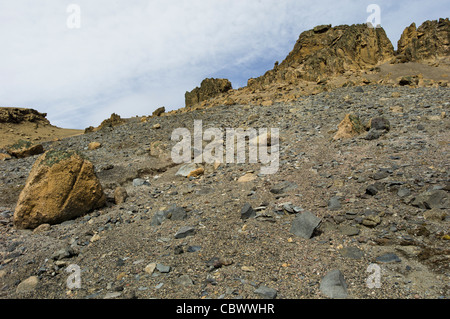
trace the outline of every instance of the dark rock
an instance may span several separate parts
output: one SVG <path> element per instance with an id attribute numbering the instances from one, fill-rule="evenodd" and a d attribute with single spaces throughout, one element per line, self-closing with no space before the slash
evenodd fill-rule
<path id="1" fill-rule="evenodd" d="M 432 191 L 427 191 L 423 193 L 416 197 L 412 203 L 412 205 L 423 209 L 431 209 L 435 208 L 444 209 L 449 208 L 449 204 L 448 195 L 446 191 L 442 190 L 430 190 Z"/>
<path id="2" fill-rule="evenodd" d="M 290 232 L 298 236 L 306 239 L 310 239 L 317 228 L 321 223 L 321 219 L 320 219 L 311 213 L 306 211 L 297 215 L 292 223 L 291 227 Z"/>
<path id="3" fill-rule="evenodd" d="M 255 217 L 256 215 L 255 211 L 253 209 L 250 204 L 246 203 L 248 204 L 243 205 L 245 206 L 241 209 L 241 219 L 247 219 Z"/>
<path id="4" fill-rule="evenodd" d="M 341 207 L 340 197 L 336 197 L 336 196 L 330 199 L 328 203 L 328 209 L 331 210 L 339 210 Z"/>
<path id="5" fill-rule="evenodd" d="M 377 257 L 376 260 L 377 262 L 386 263 L 401 262 L 401 260 L 396 254 L 392 253 L 387 253 Z"/>
<path id="6" fill-rule="evenodd" d="M 185 238 L 185 237 L 193 235 L 195 232 L 196 231 L 194 227 L 188 226 L 183 226 L 176 232 L 175 237 L 176 239 Z"/>
<path id="7" fill-rule="evenodd" d="M 284 181 L 273 186 L 270 190 L 271 193 L 276 194 L 281 194 L 297 188 L 298 187 L 295 183 L 287 181 Z"/>
<path id="8" fill-rule="evenodd" d="M 255 290 L 254 289 L 254 293 L 257 294 L 266 299 L 275 299 L 277 295 L 277 290 L 262 285 Z"/>
<path id="9" fill-rule="evenodd" d="M 343 275 L 341 271 L 336 269 L 327 273 L 322 279 L 320 283 L 320 291 L 326 296 L 333 299 L 344 299 L 348 297 L 347 289 L 347 285 Z"/>

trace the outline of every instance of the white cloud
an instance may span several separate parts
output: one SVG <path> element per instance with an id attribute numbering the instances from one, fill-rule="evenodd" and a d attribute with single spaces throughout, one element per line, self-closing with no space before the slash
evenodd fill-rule
<path id="1" fill-rule="evenodd" d="M 51 122 L 57 126 L 82 128 L 97 124 L 114 112 L 124 116 L 145 115 L 164 105 L 168 109 L 184 107 L 184 92 L 193 89 L 204 78 L 217 74 L 230 75 L 234 86 L 244 84 L 249 77 L 258 76 L 273 66 L 274 60 L 283 60 L 292 48 L 300 33 L 319 24 L 343 24 L 364 23 L 367 17 L 366 8 L 371 1 L 324 1 L 274 0 L 108 0 L 39 0 L 22 0 L 18 1 L 0 0 L 0 39 L 2 46 L 0 53 L 0 106 L 32 107 L 47 113 Z M 383 8 L 382 23 L 395 45 L 403 29 L 413 21 L 420 23 L 427 19 L 441 17 L 447 6 L 444 1 L 430 1 L 426 8 L 420 1 L 398 1 L 393 4 L 385 0 L 377 2 Z M 71 2 L 81 7 L 81 29 L 68 29 L 66 23 L 69 14 L 65 10 Z"/>

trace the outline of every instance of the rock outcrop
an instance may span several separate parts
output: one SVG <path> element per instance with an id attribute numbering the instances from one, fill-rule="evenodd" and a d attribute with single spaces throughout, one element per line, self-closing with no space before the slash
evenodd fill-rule
<path id="1" fill-rule="evenodd" d="M 444 19 L 438 19 L 440 20 L 426 21 L 417 29 L 415 22 L 405 29 L 398 43 L 397 55 L 395 61 L 396 63 L 411 62 L 418 62 L 433 59 L 450 55 L 450 21 L 448 18 Z"/>
<path id="2" fill-rule="evenodd" d="M 6 123 L 19 124 L 25 122 L 29 122 L 39 124 L 50 125 L 50 122 L 46 119 L 47 113 L 41 113 L 33 109 L 25 108 L 20 108 L 2 107 L 0 110 L 0 123 Z"/>
<path id="3" fill-rule="evenodd" d="M 232 89 L 232 85 L 230 81 L 226 79 L 219 79 L 209 78 L 202 81 L 201 86 L 196 88 L 190 92 L 186 92 L 185 97 L 185 103 L 186 107 L 189 107 L 216 96 L 221 93 L 224 93 Z"/>
<path id="4" fill-rule="evenodd" d="M 26 184 L 19 197 L 14 214 L 14 225 L 20 229 L 33 229 L 42 224 L 57 224 L 80 216 L 94 209 L 102 207 L 107 200 L 101 185 L 94 171 L 93 164 L 74 152 L 54 151 L 48 151 L 37 159 L 28 177 Z"/>
<path id="5" fill-rule="evenodd" d="M 38 155 L 44 153 L 44 149 L 42 144 L 33 144 L 32 142 L 23 140 L 19 140 L 18 142 L 9 147 L 7 151 L 9 155 L 10 155 L 17 158 L 25 158 L 31 156 Z"/>
<path id="6" fill-rule="evenodd" d="M 322 78 L 339 75 L 349 71 L 357 71 L 374 67 L 394 57 L 394 49 L 384 30 L 380 28 L 371 28 L 364 24 L 350 26 L 346 25 L 333 27 L 326 25 L 316 27 L 301 34 L 293 49 L 282 63 L 276 64 L 274 68 L 261 77 L 247 81 L 249 87 L 261 88 L 265 85 L 275 82 L 283 82 L 294 83 L 300 80 L 313 81 L 322 81 Z"/>

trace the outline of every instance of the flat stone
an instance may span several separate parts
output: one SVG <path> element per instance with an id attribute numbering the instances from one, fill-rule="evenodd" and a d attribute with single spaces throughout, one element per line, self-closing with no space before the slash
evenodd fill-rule
<path id="1" fill-rule="evenodd" d="M 190 226 L 183 226 L 176 232 L 175 237 L 177 239 L 184 238 L 188 236 L 193 235 L 195 232 L 195 228 Z"/>
<path id="2" fill-rule="evenodd" d="M 384 263 L 388 263 L 401 262 L 401 260 L 396 254 L 392 253 L 387 253 L 377 257 L 376 260 L 378 262 Z"/>
<path id="3" fill-rule="evenodd" d="M 423 193 L 416 197 L 412 203 L 412 205 L 423 209 L 431 209 L 436 208 L 440 209 L 449 208 L 450 205 L 447 192 L 444 190 L 430 190 L 432 191 L 427 191 Z"/>
<path id="4" fill-rule="evenodd" d="M 354 236 L 359 234 L 360 232 L 359 228 L 348 225 L 343 225 L 339 226 L 339 229 L 342 234 L 349 236 Z"/>
<path id="5" fill-rule="evenodd" d="M 347 290 L 347 285 L 343 275 L 341 271 L 336 269 L 327 273 L 322 279 L 320 285 L 320 289 L 323 294 L 328 297 L 334 299 L 344 299 L 348 297 Z"/>
<path id="6" fill-rule="evenodd" d="M 339 210 L 341 207 L 340 197 L 335 196 L 330 199 L 328 203 L 328 209 L 333 211 L 335 210 Z"/>
<path id="7" fill-rule="evenodd" d="M 194 284 L 191 278 L 187 275 L 182 275 L 175 280 L 175 284 L 187 287 L 187 286 L 191 286 L 194 285 Z"/>
<path id="8" fill-rule="evenodd" d="M 277 290 L 262 285 L 255 290 L 254 291 L 255 294 L 257 294 L 266 299 L 275 299 L 277 295 Z"/>
<path id="9" fill-rule="evenodd" d="M 358 248 L 356 247 L 345 247 L 341 249 L 340 252 L 343 257 L 354 259 L 360 259 L 364 256 L 364 252 Z"/>
<path id="10" fill-rule="evenodd" d="M 162 273 L 169 273 L 171 270 L 171 268 L 172 267 L 161 264 L 157 264 L 156 266 L 156 270 L 157 270 Z"/>
<path id="11" fill-rule="evenodd" d="M 311 238 L 315 229 L 320 225 L 321 221 L 318 217 L 307 211 L 297 214 L 291 226 L 290 232 L 300 237 L 307 239 Z"/>
<path id="12" fill-rule="evenodd" d="M 39 281 L 38 277 L 34 276 L 31 276 L 23 281 L 17 286 L 16 291 L 18 293 L 24 293 L 31 292 L 35 290 L 39 282 Z"/>

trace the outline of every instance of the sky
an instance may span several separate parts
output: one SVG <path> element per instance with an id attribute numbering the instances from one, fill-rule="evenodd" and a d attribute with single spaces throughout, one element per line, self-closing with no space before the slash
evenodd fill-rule
<path id="1" fill-rule="evenodd" d="M 45 113 L 52 124 L 59 127 L 84 129 L 89 126 L 97 126 L 114 112 L 125 117 L 149 115 L 163 105 L 167 111 L 184 107 L 184 94 L 198 86 L 204 78 L 228 78 L 235 89 L 246 85 L 248 78 L 261 76 L 288 55 L 301 33 L 321 24 L 346 25 L 365 23 L 372 12 L 366 10 L 371 3 L 380 7 L 380 23 L 395 47 L 404 29 L 415 21 L 418 27 L 423 21 L 450 17 L 449 0 L 409 1 L 365 0 L 323 0 L 319 1 L 301 0 L 0 0 L 0 106 L 32 108 Z"/>

